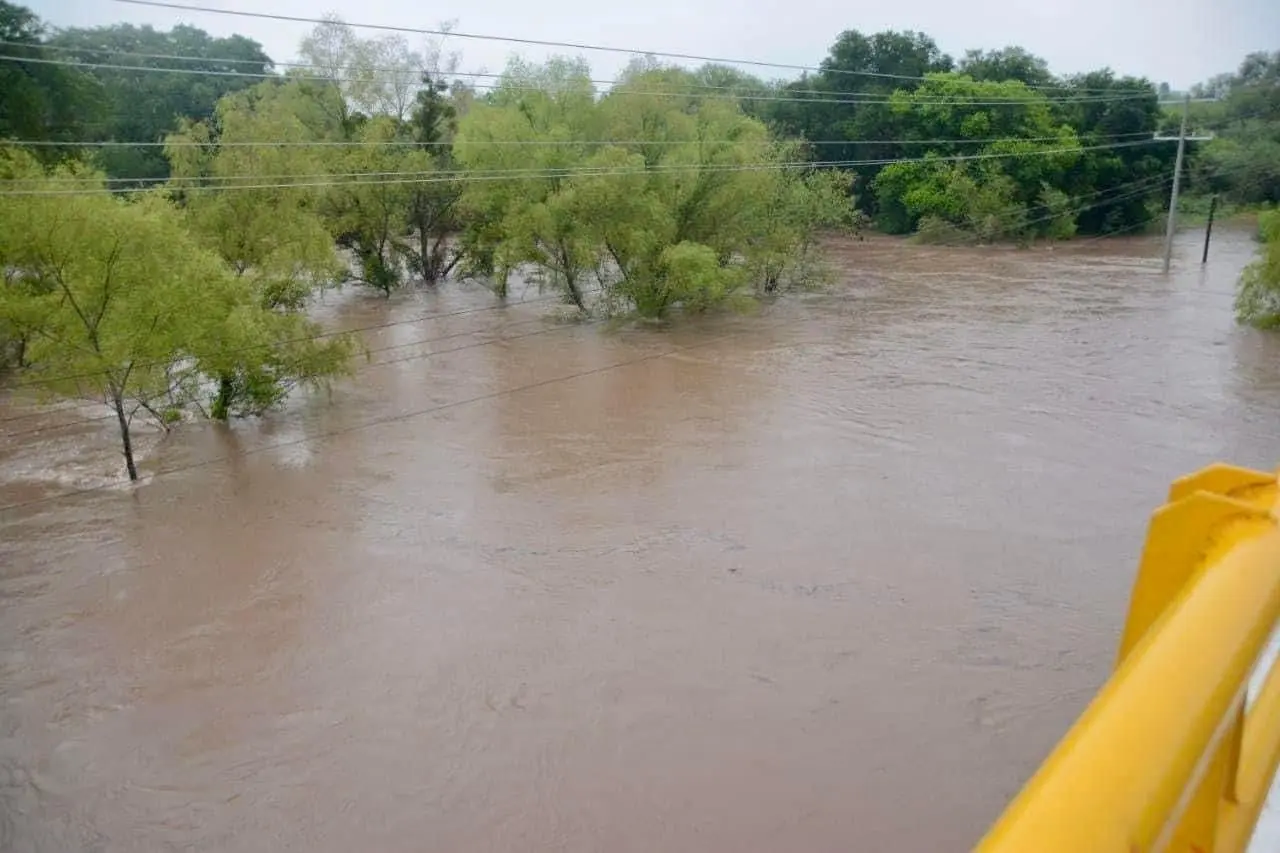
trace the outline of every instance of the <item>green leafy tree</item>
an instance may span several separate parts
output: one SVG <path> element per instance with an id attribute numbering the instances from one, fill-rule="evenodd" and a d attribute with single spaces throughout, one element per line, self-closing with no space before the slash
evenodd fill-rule
<path id="1" fill-rule="evenodd" d="M 784 135 L 833 143 L 846 139 L 849 144 L 825 144 L 817 153 L 820 160 L 832 161 L 883 160 L 924 154 L 919 148 L 907 148 L 891 143 L 897 137 L 893 114 L 885 101 L 894 91 L 912 91 L 924 75 L 953 71 L 955 60 L 940 50 L 935 41 L 925 33 L 889 31 L 868 35 L 852 30 L 839 34 L 817 73 L 805 75 L 780 91 L 796 100 L 769 102 L 763 117 Z M 861 209 L 868 214 L 876 213 L 880 195 L 870 190 L 879 166 L 858 167 L 854 185 Z"/>
<path id="2" fill-rule="evenodd" d="M 1266 329 L 1280 328 L 1280 210 L 1272 210 L 1264 213 L 1259 220 L 1259 237 L 1261 241 L 1261 257 L 1253 262 L 1243 271 L 1238 287 L 1235 303 L 1237 318 L 1242 322 Z"/>
<path id="3" fill-rule="evenodd" d="M 598 249 L 580 212 L 570 173 L 583 168 L 596 149 L 590 142 L 602 136 L 588 67 L 581 61 L 554 59 L 541 67 L 513 59 L 498 86 L 483 102 L 474 103 L 460 125 L 453 155 L 475 180 L 467 182 L 465 202 L 471 221 L 463 242 L 469 257 L 468 274 L 493 276 L 499 295 L 505 295 L 506 279 L 519 263 L 532 263 L 548 284 L 559 288 L 582 311 L 587 308 L 583 284 L 597 265 Z M 502 180 L 489 179 L 501 172 L 523 172 L 523 176 Z"/>
<path id="4" fill-rule="evenodd" d="M 64 29 L 47 42 L 62 58 L 109 66 L 126 66 L 144 69 L 94 68 L 89 71 L 102 87 L 102 114 L 90 139 L 129 142 L 159 142 L 178 125 L 179 120 L 203 121 L 210 118 L 221 96 L 260 83 L 263 75 L 273 73 L 273 64 L 259 43 L 243 36 L 215 37 L 196 27 L 179 25 L 166 32 L 125 23 L 105 27 Z M 166 178 L 168 162 L 159 148 L 122 146 L 103 149 L 98 158 L 100 165 L 111 177 L 124 180 Z M 148 58 L 147 54 L 191 57 L 183 61 Z M 167 73 L 153 69 L 180 68 L 184 73 Z"/>
<path id="5" fill-rule="evenodd" d="M 1238 203 L 1251 204 L 1280 203 L 1280 51 L 1269 53 L 1255 53 L 1247 56 L 1236 73 L 1221 75 L 1193 90 L 1193 94 L 1221 98 L 1216 104 L 1195 104 L 1194 120 L 1215 128 L 1216 138 L 1193 149 L 1191 191 L 1219 193 Z"/>
<path id="6" fill-rule="evenodd" d="M 307 121 L 309 92 L 296 83 L 268 83 L 224 97 L 218 105 L 214 122 L 191 124 L 167 140 L 166 151 L 172 164 L 172 191 L 179 196 L 187 223 L 200 243 L 217 254 L 270 317 L 249 310 L 235 320 L 245 328 L 228 333 L 238 341 L 224 349 L 236 353 L 235 357 L 215 353 L 217 388 L 210 411 L 214 418 L 260 413 L 280 402 L 298 382 L 319 383 L 342 370 L 352 345 L 344 336 L 317 338 L 319 329 L 299 314 L 317 289 L 343 281 L 346 272 L 317 206 L 323 190 L 312 186 L 325 165 L 324 148 L 299 144 L 317 140 Z M 260 352 L 242 352 L 241 339 L 261 337 Z"/>
<path id="7" fill-rule="evenodd" d="M 700 310 L 737 300 L 754 288 L 767 293 L 806 277 L 817 228 L 848 223 L 847 180 L 833 174 L 789 173 L 787 166 L 796 148 L 774 142 L 761 122 L 750 117 L 732 100 L 707 94 L 698 77 L 683 70 L 635 64 L 607 96 L 596 99 L 584 64 L 561 60 L 542 66 L 512 65 L 498 90 L 461 122 L 455 154 L 471 176 L 464 200 L 474 215 L 467 245 L 484 267 L 501 275 L 526 263 L 585 312 L 588 292 L 599 289 L 604 310 L 633 310 L 643 316 L 660 317 L 672 309 Z M 477 180 L 483 176 L 521 167 L 528 171 L 507 180 Z"/>
<path id="8" fill-rule="evenodd" d="M 338 175 L 324 194 L 323 209 L 339 245 L 353 254 L 359 269 L 358 282 L 373 288 L 388 296 L 403 283 L 403 271 L 397 250 L 406 226 L 413 178 L 430 176 L 414 173 L 414 166 L 424 164 L 402 137 L 399 123 L 389 116 L 379 116 L 365 122 L 356 133 L 355 141 L 361 144 L 343 149 L 329 160 Z"/>
<path id="9" fill-rule="evenodd" d="M 1018 46 L 1010 46 L 997 50 L 968 50 L 956 69 L 961 73 L 979 82 L 994 82 L 1017 81 L 1031 88 L 1042 88 L 1055 85 L 1055 81 L 1046 61 Z"/>
<path id="10" fill-rule="evenodd" d="M 217 294 L 231 282 L 218 258 L 194 245 L 171 208 L 156 196 L 131 205 L 100 191 L 72 196 L 28 195 L 0 206 L 0 263 L 23 283 L 22 288 L 7 288 L 0 310 L 8 320 L 29 323 L 29 375 L 53 393 L 101 399 L 115 414 L 129 479 L 138 479 L 131 429 L 133 418 L 141 410 L 165 425 L 174 387 L 174 374 L 202 340 L 211 335 L 220 318 L 203 304 L 207 293 Z M 32 159 L 5 154 L 2 170 L 48 189 L 66 187 L 65 180 L 88 181 L 92 177 L 74 167 L 60 167 L 48 178 Z"/>
<path id="11" fill-rule="evenodd" d="M 1062 235 L 1075 226 L 1063 222 L 1062 190 L 1079 160 L 1079 141 L 1070 127 L 1057 124 L 1049 99 L 1018 81 L 991 82 L 975 81 L 962 74 L 933 75 L 915 90 L 894 92 L 890 108 L 899 133 L 924 139 L 972 139 L 982 142 L 981 147 L 960 142 L 934 145 L 922 161 L 893 163 L 880 170 L 873 184 L 879 200 L 881 226 L 892 232 L 908 233 L 927 220 L 926 237 L 937 240 L 949 233 L 958 238 L 966 235 L 981 240 L 1048 234 Z"/>
<path id="12" fill-rule="evenodd" d="M 278 403 L 295 385 L 322 386 L 345 369 L 352 342 L 344 336 L 327 336 L 301 314 L 266 305 L 257 276 L 237 274 L 223 259 L 194 240 L 181 213 L 158 191 L 129 202 L 107 193 L 102 176 L 72 162 L 47 172 L 32 158 L 19 152 L 0 153 L 0 174 L 36 190 L 0 207 L 0 266 L 6 270 L 5 288 L 0 293 L 0 324 L 20 325 L 27 339 L 24 380 L 61 396 L 98 397 L 115 413 L 129 478 L 138 479 L 131 427 L 140 411 L 165 429 L 186 410 L 204 412 L 201 401 L 208 393 L 231 414 L 258 412 Z M 229 398 L 223 399 L 225 377 L 233 379 Z M 81 192 L 60 194 L 70 185 Z"/>
<path id="13" fill-rule="evenodd" d="M 463 188 L 459 181 L 447 179 L 456 168 L 450 144 L 456 131 L 457 110 L 443 78 L 425 73 L 407 127 L 413 146 L 404 163 L 408 170 L 421 173 L 431 179 L 409 184 L 406 205 L 407 234 L 397 245 L 410 270 L 428 284 L 434 284 L 447 276 L 462 259 L 458 246 L 450 247 L 450 239 L 463 225 L 461 203 Z"/>
<path id="14" fill-rule="evenodd" d="M 1083 233 L 1100 234 L 1129 231 L 1151 220 L 1153 204 L 1159 204 L 1167 190 L 1161 179 L 1171 173 L 1176 146 L 1149 143 L 1150 137 L 1159 129 L 1162 116 L 1156 87 L 1147 79 L 1116 76 L 1106 69 L 1067 78 L 1068 89 L 1053 92 L 1063 99 L 1053 107 L 1058 119 L 1074 129 L 1083 147 L 1118 146 L 1085 151 L 1061 188 L 1070 195 L 1089 196 L 1090 204 L 1078 214 L 1078 228 Z M 1128 192 L 1110 192 L 1123 187 L 1135 188 Z"/>
<path id="15" fill-rule="evenodd" d="M 0 63 L 0 138 L 73 143 L 87 139 L 95 123 L 100 122 L 104 115 L 100 88 L 93 78 L 75 68 L 47 64 L 55 55 L 44 49 L 45 30 L 39 19 L 29 9 L 0 0 L 0 39 L 5 42 L 5 54 L 13 59 Z M 45 159 L 61 157 L 75 152 L 70 143 L 66 148 L 50 147 L 36 149 L 35 154 Z"/>

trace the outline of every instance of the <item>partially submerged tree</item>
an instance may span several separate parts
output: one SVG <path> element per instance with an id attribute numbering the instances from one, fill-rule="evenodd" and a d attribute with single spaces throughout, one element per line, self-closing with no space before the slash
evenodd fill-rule
<path id="1" fill-rule="evenodd" d="M 21 326 L 26 339 L 24 383 L 60 395 L 101 399 L 115 413 L 130 479 L 138 479 L 131 427 L 140 412 L 166 428 L 188 408 L 197 408 L 211 388 L 216 415 L 258 412 L 281 401 L 290 388 L 299 383 L 321 385 L 344 370 L 351 344 L 345 337 L 322 335 L 318 327 L 297 313 L 273 307 L 251 276 L 237 275 L 223 259 L 194 240 L 178 210 L 159 192 L 128 202 L 107 193 L 101 176 L 71 163 L 47 172 L 26 154 L 0 153 L 0 174 L 27 192 L 0 205 L 0 265 L 9 273 L 0 296 L 0 322 Z"/>
<path id="2" fill-rule="evenodd" d="M 764 293 L 776 290 L 784 280 L 803 279 L 807 266 L 796 261 L 811 250 L 816 229 L 846 223 L 850 209 L 846 180 L 834 175 L 789 173 L 796 150 L 771 141 L 766 127 L 725 96 L 708 96 L 699 78 L 683 70 L 640 65 L 630 68 L 617 89 L 597 100 L 584 63 L 558 60 L 543 66 L 513 65 L 487 103 L 475 105 L 460 126 L 455 155 L 468 171 L 465 201 L 473 217 L 466 242 L 478 264 L 501 276 L 518 264 L 526 264 L 582 311 L 590 309 L 589 292 L 599 289 L 605 310 L 633 310 L 643 316 L 660 317 L 675 306 L 695 311 L 728 302 L 753 287 Z"/>
<path id="3" fill-rule="evenodd" d="M 979 82 L 961 74 L 934 74 L 911 92 L 898 91 L 891 97 L 890 109 L 900 133 L 925 139 L 959 140 L 935 146 L 924 157 L 892 163 L 879 171 L 873 185 L 879 198 L 880 226 L 893 233 L 909 233 L 920 227 L 932 239 L 949 235 L 983 240 L 1040 235 L 1067 236 L 1074 232 L 1074 220 L 1063 208 L 1061 190 L 1080 158 L 1080 142 L 1069 127 L 1057 125 L 1049 99 L 1018 81 Z M 972 137 L 981 147 L 963 143 Z"/>
<path id="4" fill-rule="evenodd" d="M 198 248 L 183 230 L 179 219 L 163 199 L 151 197 L 134 204 L 121 202 L 102 191 L 73 196 L 27 195 L 0 206 L 0 265 L 16 271 L 23 284 L 21 291 L 8 289 L 0 309 L 8 319 L 24 317 L 29 324 L 28 359 L 32 366 L 27 379 L 58 395 L 99 398 L 115 413 L 129 478 L 138 479 L 131 429 L 132 420 L 140 410 L 166 423 L 174 372 L 191 354 L 193 344 L 210 336 L 219 319 L 203 301 L 207 293 L 217 293 L 229 281 L 224 267 L 213 255 Z M 70 178 L 80 187 L 91 188 L 92 176 L 71 168 L 59 168 L 49 177 L 29 158 L 5 156 L 2 170 L 43 190 L 65 188 Z"/>
<path id="5" fill-rule="evenodd" d="M 448 93 L 448 87 L 439 73 L 424 73 L 407 128 L 413 147 L 404 160 L 407 170 L 422 173 L 425 179 L 408 185 L 406 200 L 406 235 L 398 244 L 399 253 L 405 258 L 410 270 L 428 284 L 434 284 L 448 276 L 461 259 L 460 247 L 451 247 L 450 239 L 462 226 L 460 205 L 463 189 L 461 182 L 451 178 L 456 166 L 450 148 L 456 128 L 457 109 Z"/>
<path id="6" fill-rule="evenodd" d="M 412 180 L 425 176 L 412 174 L 410 159 L 412 152 L 401 140 L 397 122 L 389 117 L 379 116 L 365 122 L 356 135 L 357 144 L 329 157 L 335 176 L 323 197 L 322 208 L 339 245 L 353 254 L 359 269 L 358 282 L 373 288 L 387 296 L 403 282 L 403 272 L 396 249 L 403 231 Z"/>
<path id="7" fill-rule="evenodd" d="M 1240 321 L 1260 328 L 1273 329 L 1280 328 L 1280 210 L 1270 210 L 1259 217 L 1259 235 L 1261 242 L 1261 257 L 1246 267 L 1241 276 L 1235 302 L 1237 317 Z"/>
<path id="8" fill-rule="evenodd" d="M 223 259 L 258 311 L 228 309 L 232 327 L 226 333 L 237 342 L 206 358 L 206 366 L 216 363 L 217 389 L 209 412 L 218 419 L 261 412 L 279 402 L 298 381 L 318 381 L 340 370 L 350 351 L 350 342 L 340 336 L 312 340 L 320 329 L 300 314 L 316 290 L 344 281 L 345 271 L 317 206 L 324 188 L 315 186 L 325 160 L 319 149 L 301 143 L 316 141 L 313 129 L 296 113 L 309 95 L 295 82 L 281 84 L 272 82 L 225 97 L 217 107 L 216 122 L 189 124 L 166 141 L 173 174 L 171 189 L 180 199 L 189 228 L 198 241 Z M 241 356 L 245 338 L 259 340 L 260 351 Z"/>

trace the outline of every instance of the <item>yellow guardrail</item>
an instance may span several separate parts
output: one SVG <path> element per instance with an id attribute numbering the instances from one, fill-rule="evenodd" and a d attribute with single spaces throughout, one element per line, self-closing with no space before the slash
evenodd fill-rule
<path id="1" fill-rule="evenodd" d="M 1245 701 L 1248 683 L 1280 619 L 1280 501 L 1276 475 L 1218 464 L 1176 481 L 1166 504 L 1153 514 L 1133 591 L 1115 671 L 1107 683 L 977 847 L 981 853 L 1239 853 L 1246 850 L 1280 758 L 1280 666 L 1274 668 L 1250 703 Z"/>

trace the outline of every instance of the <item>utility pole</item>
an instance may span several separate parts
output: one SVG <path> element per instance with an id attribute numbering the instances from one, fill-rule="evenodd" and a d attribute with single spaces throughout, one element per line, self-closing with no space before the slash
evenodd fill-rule
<path id="1" fill-rule="evenodd" d="M 1163 256 L 1163 271 L 1166 275 L 1170 268 L 1173 241 L 1176 229 L 1176 218 L 1181 176 L 1186 142 L 1190 140 L 1205 140 L 1214 138 L 1210 136 L 1187 137 L 1187 126 L 1189 117 L 1190 93 L 1184 96 L 1179 136 L 1174 137 L 1153 136 L 1154 140 L 1167 141 L 1177 140 L 1178 144 L 1168 213 Z"/>
<path id="2" fill-rule="evenodd" d="M 1211 197 L 1205 236 L 1204 245 L 1202 255 L 1202 265 L 1206 264 L 1208 254 L 1213 224 L 1218 198 L 1217 193 Z"/>

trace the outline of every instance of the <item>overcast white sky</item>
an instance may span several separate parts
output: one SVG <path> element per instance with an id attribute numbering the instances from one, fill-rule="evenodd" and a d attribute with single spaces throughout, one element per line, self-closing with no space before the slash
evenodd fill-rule
<path id="1" fill-rule="evenodd" d="M 930 34 L 944 50 L 958 57 L 966 49 L 1020 45 L 1047 59 L 1054 72 L 1062 74 L 1110 66 L 1119 73 L 1144 75 L 1178 89 L 1236 67 L 1246 52 L 1280 49 L 1280 0 L 977 0 L 913 0 L 909 2 L 849 0 L 651 0 L 641 3 L 600 2 L 596 0 L 447 0 L 435 4 L 402 0 L 177 0 L 217 8 L 316 17 L 332 11 L 348 22 L 435 28 L 442 20 L 456 20 L 456 29 L 475 33 L 598 44 L 655 52 L 665 51 L 816 66 L 839 31 L 851 28 L 870 33 L 886 29 L 916 29 Z M 186 22 L 219 36 L 240 33 L 260 41 L 275 61 L 291 61 L 308 25 L 205 13 L 136 7 L 108 0 L 28 0 L 27 4 L 53 26 L 90 26 L 123 21 L 166 28 Z M 462 53 L 461 71 L 499 71 L 513 51 L 535 60 L 552 51 L 491 42 L 453 40 L 449 47 Z M 611 76 L 628 58 L 617 54 L 583 53 L 598 77 Z"/>

